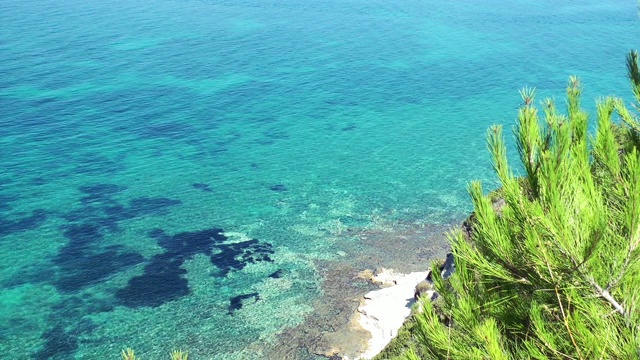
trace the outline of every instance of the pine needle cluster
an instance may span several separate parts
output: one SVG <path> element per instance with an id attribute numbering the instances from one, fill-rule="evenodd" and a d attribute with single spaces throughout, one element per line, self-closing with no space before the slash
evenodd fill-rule
<path id="1" fill-rule="evenodd" d="M 173 360 L 188 360 L 188 353 L 187 351 L 177 350 L 173 350 L 170 354 L 170 359 Z M 138 360 L 141 358 L 136 357 L 134 350 L 130 348 L 126 348 L 121 351 L 121 356 L 122 360 Z"/>
<path id="2" fill-rule="evenodd" d="M 437 359 L 640 359 L 640 160 L 639 121 L 619 98 L 607 98 L 597 101 L 597 130 L 590 134 L 588 124 L 589 116 L 580 106 L 581 84 L 577 77 L 571 77 L 567 85 L 567 114 L 561 114 L 552 100 L 544 100 L 539 108 L 534 105 L 535 90 L 527 88 L 521 91 L 523 101 L 514 131 L 521 164 L 527 175 L 523 178 L 516 177 L 507 159 L 507 150 L 500 125 L 491 127 L 488 132 L 488 147 L 502 187 L 500 193 L 504 203 L 498 210 L 478 181 L 469 186 L 475 214 L 470 237 L 458 230 L 448 234 L 455 258 L 456 273 L 445 281 L 434 271 L 434 285 L 441 298 L 437 305 L 425 300 L 422 313 L 416 316 L 415 335 L 418 339 L 418 348 L 406 355 L 408 359 L 418 359 L 417 353 Z M 640 104 L 640 75 L 637 52 L 632 52 L 626 60 L 635 100 Z"/>

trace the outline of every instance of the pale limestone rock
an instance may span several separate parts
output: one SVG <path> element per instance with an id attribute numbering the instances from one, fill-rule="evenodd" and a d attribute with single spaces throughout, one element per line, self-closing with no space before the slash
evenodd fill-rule
<path id="1" fill-rule="evenodd" d="M 390 270 L 382 269 L 373 277 L 372 282 L 388 286 L 381 289 L 369 292 L 364 297 L 358 309 L 359 322 L 360 326 L 371 333 L 367 351 L 354 360 L 361 360 L 370 359 L 379 353 L 396 335 L 405 320 L 411 314 L 411 306 L 414 301 L 414 291 L 417 284 L 425 279 L 429 272 L 416 272 L 409 274 L 399 274 Z"/>

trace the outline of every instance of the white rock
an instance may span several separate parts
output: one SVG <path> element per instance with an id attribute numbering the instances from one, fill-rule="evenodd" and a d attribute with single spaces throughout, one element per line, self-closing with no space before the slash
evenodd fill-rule
<path id="1" fill-rule="evenodd" d="M 358 309 L 359 323 L 361 327 L 370 332 L 372 337 L 369 342 L 367 351 L 354 360 L 371 359 L 381 351 L 391 340 L 395 336 L 405 320 L 411 313 L 411 306 L 414 301 L 414 294 L 415 286 L 426 278 L 428 272 L 417 272 L 409 274 L 400 274 L 384 269 L 372 279 L 378 283 L 385 284 L 390 286 L 367 293 Z"/>

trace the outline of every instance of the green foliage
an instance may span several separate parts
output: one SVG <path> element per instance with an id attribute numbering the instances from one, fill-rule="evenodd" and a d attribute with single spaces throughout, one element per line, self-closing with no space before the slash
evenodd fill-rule
<path id="1" fill-rule="evenodd" d="M 121 356 L 122 360 L 140 360 L 140 358 L 137 358 L 133 349 L 129 348 L 128 348 L 121 350 Z M 175 350 L 171 351 L 170 356 L 171 360 L 188 360 L 188 352 L 180 350 Z"/>
<path id="2" fill-rule="evenodd" d="M 413 334 L 416 330 L 416 325 L 415 314 L 407 319 L 403 325 L 399 330 L 398 333 L 385 348 L 383 351 L 374 357 L 374 360 L 381 360 L 385 359 L 392 360 L 402 359 L 403 354 L 410 350 L 417 345 L 413 338 Z"/>
<path id="3" fill-rule="evenodd" d="M 478 181 L 468 187 L 475 208 L 470 240 L 459 229 L 449 234 L 456 263 L 456 273 L 446 282 L 434 271 L 434 285 L 440 296 L 440 305 L 424 302 L 423 312 L 415 317 L 412 330 L 419 347 L 404 354 L 407 359 L 427 358 L 440 359 L 593 359 L 638 359 L 640 355 L 640 185 L 639 122 L 620 99 L 606 98 L 597 102 L 597 131 L 592 137 L 588 133 L 588 115 L 580 106 L 581 85 L 577 78 L 571 76 L 567 90 L 567 115 L 561 115 L 551 100 L 543 101 L 542 118 L 534 104 L 535 90 L 521 90 L 523 104 L 519 111 L 515 134 L 520 160 L 526 173 L 526 178 L 516 178 L 507 160 L 507 151 L 500 126 L 492 126 L 488 132 L 488 145 L 501 186 L 500 191 L 488 197 Z M 637 62 L 639 56 L 634 51 L 628 60 L 629 73 L 636 99 L 640 104 L 640 73 Z M 498 194 L 506 204 L 498 211 L 494 206 Z M 616 113 L 624 124 L 616 125 L 613 118 Z"/>
<path id="4" fill-rule="evenodd" d="M 188 360 L 188 352 L 179 350 L 173 350 L 171 353 L 171 360 Z"/>
<path id="5" fill-rule="evenodd" d="M 122 360 L 136 360 L 136 357 L 133 349 L 129 348 L 121 350 L 121 354 Z"/>

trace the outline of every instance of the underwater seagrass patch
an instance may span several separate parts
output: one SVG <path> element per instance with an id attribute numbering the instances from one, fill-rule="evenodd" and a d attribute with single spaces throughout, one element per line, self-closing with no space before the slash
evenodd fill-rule
<path id="1" fill-rule="evenodd" d="M 130 279 L 127 286 L 117 291 L 116 296 L 120 304 L 131 308 L 142 307 L 156 307 L 168 302 L 190 294 L 188 282 L 184 276 L 187 271 L 181 267 L 185 261 L 191 259 L 197 254 L 209 255 L 212 264 L 219 270 L 215 276 L 225 277 L 229 272 L 241 270 L 249 264 L 264 261 L 272 262 L 270 255 L 274 253 L 272 245 L 255 239 L 233 243 L 229 243 L 221 228 L 213 228 L 194 232 L 183 232 L 170 236 L 160 229 L 152 230 L 149 234 L 165 251 L 152 257 L 145 266 L 143 274 Z"/>

